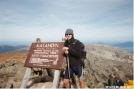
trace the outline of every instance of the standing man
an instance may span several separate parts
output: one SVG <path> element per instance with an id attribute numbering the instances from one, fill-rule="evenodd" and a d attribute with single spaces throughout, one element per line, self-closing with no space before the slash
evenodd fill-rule
<path id="1" fill-rule="evenodd" d="M 67 61 L 69 61 L 68 65 L 67 65 L 64 77 L 64 84 L 66 88 L 70 88 L 71 84 L 70 86 L 70 82 L 69 80 L 73 75 L 74 72 L 78 77 L 79 82 L 80 84 L 80 88 L 85 88 L 84 82 L 83 79 L 83 61 L 81 60 L 82 58 L 81 54 L 82 46 L 80 42 L 81 41 L 79 41 L 75 39 L 74 38 L 73 30 L 71 29 L 67 29 L 65 33 L 65 36 L 67 39 L 64 44 L 64 47 L 62 49 L 64 52 L 64 56 L 65 56 Z M 70 72 L 70 77 L 69 75 Z"/>

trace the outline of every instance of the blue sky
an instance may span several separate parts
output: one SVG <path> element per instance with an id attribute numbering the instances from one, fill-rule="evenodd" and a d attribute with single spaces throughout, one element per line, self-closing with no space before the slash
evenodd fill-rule
<path id="1" fill-rule="evenodd" d="M 35 42 L 36 38 L 40 38 L 42 42 L 60 42 L 62 37 L 64 37 L 66 29 L 70 28 L 73 29 L 75 38 L 80 40 L 84 42 L 114 42 L 118 42 L 133 41 L 133 0 L 0 0 L 0 42 L 6 41 L 7 42 Z"/>

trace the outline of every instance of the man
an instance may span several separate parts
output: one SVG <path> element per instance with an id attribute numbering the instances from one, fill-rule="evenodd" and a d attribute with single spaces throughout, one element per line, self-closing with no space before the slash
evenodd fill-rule
<path id="1" fill-rule="evenodd" d="M 116 82 L 116 86 L 120 86 L 118 87 L 123 86 L 124 86 L 124 82 L 120 79 L 120 77 L 118 73 L 117 72 L 115 76 Z"/>
<path id="2" fill-rule="evenodd" d="M 85 88 L 84 82 L 83 79 L 83 61 L 80 59 L 82 59 L 81 54 L 82 45 L 81 45 L 80 41 L 77 40 L 77 42 L 74 38 L 73 30 L 71 29 L 67 29 L 65 33 L 65 37 L 68 39 L 65 41 L 64 47 L 61 49 L 64 51 L 64 55 L 66 58 L 68 62 L 69 60 L 69 64 L 67 63 L 69 65 L 67 65 L 64 77 L 64 84 L 66 88 L 70 88 L 71 84 L 70 86 L 70 82 L 69 80 L 73 75 L 74 72 L 78 77 L 78 78 L 80 85 L 81 88 Z M 68 72 L 68 68 L 69 66 L 69 70 Z M 76 42 L 75 44 L 73 43 Z M 69 75 L 70 72 L 70 77 Z"/>
<path id="3" fill-rule="evenodd" d="M 120 86 L 118 87 L 123 86 L 124 86 L 124 82 L 119 78 L 119 74 L 116 72 L 114 72 L 114 74 L 109 76 L 108 83 L 109 86 Z"/>

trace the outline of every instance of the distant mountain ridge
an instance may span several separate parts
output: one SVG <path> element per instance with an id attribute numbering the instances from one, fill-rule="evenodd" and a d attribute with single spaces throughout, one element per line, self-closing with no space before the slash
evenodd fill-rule
<path id="1" fill-rule="evenodd" d="M 0 53 L 4 53 L 15 52 L 27 52 L 29 50 L 29 46 L 23 45 L 13 46 L 5 45 L 1 45 L 0 48 Z"/>
<path id="2" fill-rule="evenodd" d="M 28 51 L 30 46 L 26 45 L 19 45 L 15 46 L 5 45 L 1 45 L 0 48 L 0 53 L 4 53 L 15 52 L 27 52 Z M 131 53 L 133 53 L 133 42 L 126 42 L 114 44 L 108 44 L 100 42 L 101 43 L 96 43 L 99 44 L 104 44 L 109 45 L 115 47 L 117 47 Z"/>
<path id="3" fill-rule="evenodd" d="M 133 47 L 133 42 L 125 42 L 121 43 L 115 44 L 112 46 L 123 47 Z"/>
<path id="4" fill-rule="evenodd" d="M 101 44 L 108 45 L 122 49 L 128 52 L 133 53 L 133 42 L 125 42 L 112 44 L 100 42 L 96 44 Z"/>
<path id="5" fill-rule="evenodd" d="M 133 42 L 122 42 L 124 43 L 120 43 L 111 45 L 112 46 L 120 48 L 128 52 L 134 53 L 133 52 Z"/>

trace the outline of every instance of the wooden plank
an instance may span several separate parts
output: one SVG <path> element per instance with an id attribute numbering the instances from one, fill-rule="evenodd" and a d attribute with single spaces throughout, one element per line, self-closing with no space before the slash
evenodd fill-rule
<path id="1" fill-rule="evenodd" d="M 54 88 L 58 88 L 59 79 L 60 75 L 60 70 L 55 70 L 53 82 L 52 89 Z"/>
<path id="2" fill-rule="evenodd" d="M 60 72 L 62 71 L 58 70 L 55 70 L 53 82 L 52 89 L 54 88 L 58 88 L 59 79 L 60 77 Z M 62 38 L 62 42 L 65 42 L 65 38 Z"/>
<path id="3" fill-rule="evenodd" d="M 31 72 L 31 68 L 27 68 L 23 79 L 22 82 L 21 86 L 19 87 L 22 88 L 26 88 L 28 81 L 30 77 Z M 36 41 L 38 43 L 42 42 L 41 41 L 40 38 L 37 38 Z"/>
<path id="4" fill-rule="evenodd" d="M 20 87 L 21 88 L 26 88 L 26 86 L 30 77 L 31 72 L 31 68 L 27 68 L 26 71 L 26 72 L 22 81 L 22 83 Z"/>

